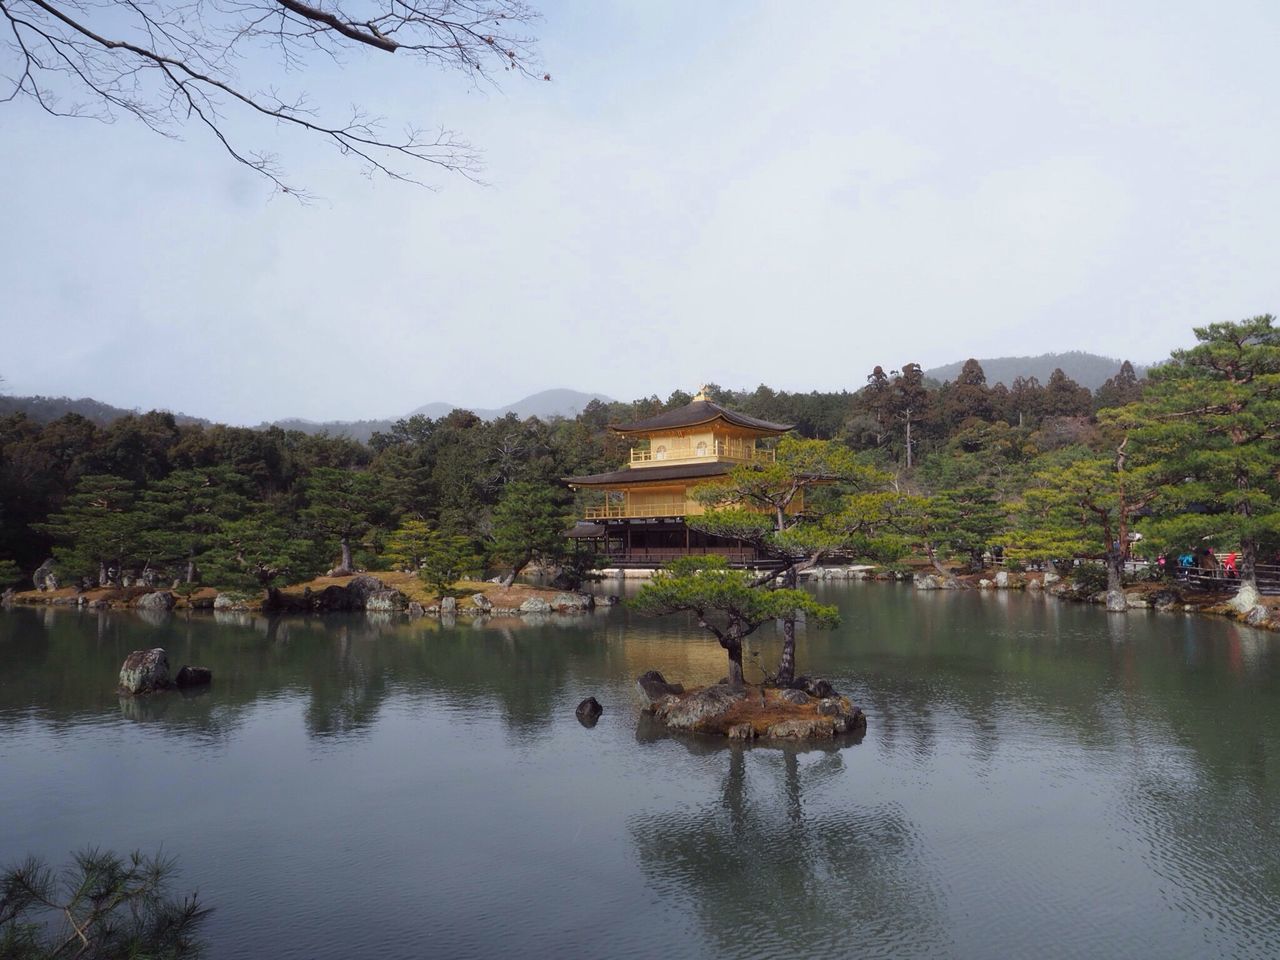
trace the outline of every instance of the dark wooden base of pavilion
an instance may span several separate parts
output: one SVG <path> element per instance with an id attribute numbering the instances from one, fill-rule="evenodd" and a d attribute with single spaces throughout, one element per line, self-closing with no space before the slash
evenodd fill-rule
<path id="1" fill-rule="evenodd" d="M 767 558 L 753 545 L 732 539 L 714 536 L 689 528 L 681 517 L 595 520 L 577 523 L 567 534 L 584 548 L 591 550 L 603 559 L 606 566 L 638 568 L 652 568 L 681 557 L 714 554 L 725 556 L 733 566 L 751 567 L 774 566 L 778 560 Z"/>

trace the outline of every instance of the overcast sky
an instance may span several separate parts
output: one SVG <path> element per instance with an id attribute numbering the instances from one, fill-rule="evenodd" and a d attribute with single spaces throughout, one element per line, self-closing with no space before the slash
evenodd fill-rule
<path id="1" fill-rule="evenodd" d="M 501 91 L 474 90 L 461 78 L 374 53 L 305 81 L 310 90 L 397 116 L 456 127 L 485 150 L 487 187 L 442 176 L 437 193 L 368 178 L 322 146 L 288 143 L 289 172 L 324 199 L 307 207 L 277 196 L 191 128 L 184 142 L 167 142 L 133 123 L 54 120 L 23 104 L 0 105 L 0 374 L 9 393 L 81 396 L 244 423 L 291 416 L 339 420 L 397 415 L 430 400 L 493 408 L 543 388 L 566 386 L 626 399 L 714 381 L 726 386 L 857 389 L 872 366 L 1080 349 L 1150 362 L 1191 341 L 1191 326 L 1280 310 L 1280 3 L 1249 3 L 603 3 L 542 3 L 540 54 L 553 83 L 504 79 Z"/>

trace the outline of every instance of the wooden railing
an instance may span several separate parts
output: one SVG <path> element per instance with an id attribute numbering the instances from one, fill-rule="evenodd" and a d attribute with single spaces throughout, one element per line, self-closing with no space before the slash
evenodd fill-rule
<path id="1" fill-rule="evenodd" d="M 691 444 L 658 443 L 646 448 L 635 448 L 630 451 L 630 461 L 632 465 L 675 461 L 708 459 L 713 457 L 743 461 L 774 462 L 775 450 L 756 447 L 753 443 L 737 440 L 717 440 L 712 444 Z"/>
<path id="2" fill-rule="evenodd" d="M 604 556 L 611 558 L 623 559 L 633 562 L 665 562 L 685 556 L 698 555 L 721 555 L 734 562 L 744 562 L 756 559 L 756 553 L 753 547 L 728 546 L 700 547 L 695 546 L 687 548 L 651 547 L 616 548 Z"/>
<path id="3" fill-rule="evenodd" d="M 634 503 L 610 503 L 585 507 L 585 520 L 635 518 L 674 517 L 703 513 L 704 507 L 695 501 L 679 500 L 649 501 Z"/>

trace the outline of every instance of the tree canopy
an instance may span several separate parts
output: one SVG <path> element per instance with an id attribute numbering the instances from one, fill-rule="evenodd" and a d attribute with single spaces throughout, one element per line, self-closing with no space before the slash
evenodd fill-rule
<path id="1" fill-rule="evenodd" d="M 753 574 L 743 570 L 731 569 L 725 557 L 713 556 L 683 558 L 673 561 L 644 584 L 630 603 L 638 612 L 651 615 L 667 615 L 685 612 L 693 614 L 699 626 L 711 634 L 726 651 L 729 663 L 729 681 L 740 686 L 744 681 L 742 659 L 743 641 L 767 622 L 802 619 L 813 627 L 832 627 L 840 622 L 835 607 L 820 603 L 802 589 L 762 589 Z"/>

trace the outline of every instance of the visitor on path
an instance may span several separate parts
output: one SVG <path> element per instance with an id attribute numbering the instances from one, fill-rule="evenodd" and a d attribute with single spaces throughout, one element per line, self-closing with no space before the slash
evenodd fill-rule
<path id="1" fill-rule="evenodd" d="M 1237 553 L 1233 550 L 1224 558 L 1223 566 L 1226 576 L 1230 578 L 1238 578 L 1238 573 L 1236 564 L 1237 558 Z"/>
<path id="2" fill-rule="evenodd" d="M 1189 550 L 1178 556 L 1178 571 L 1177 576 L 1179 580 L 1185 581 L 1189 579 L 1190 571 L 1194 564 L 1194 556 Z"/>

